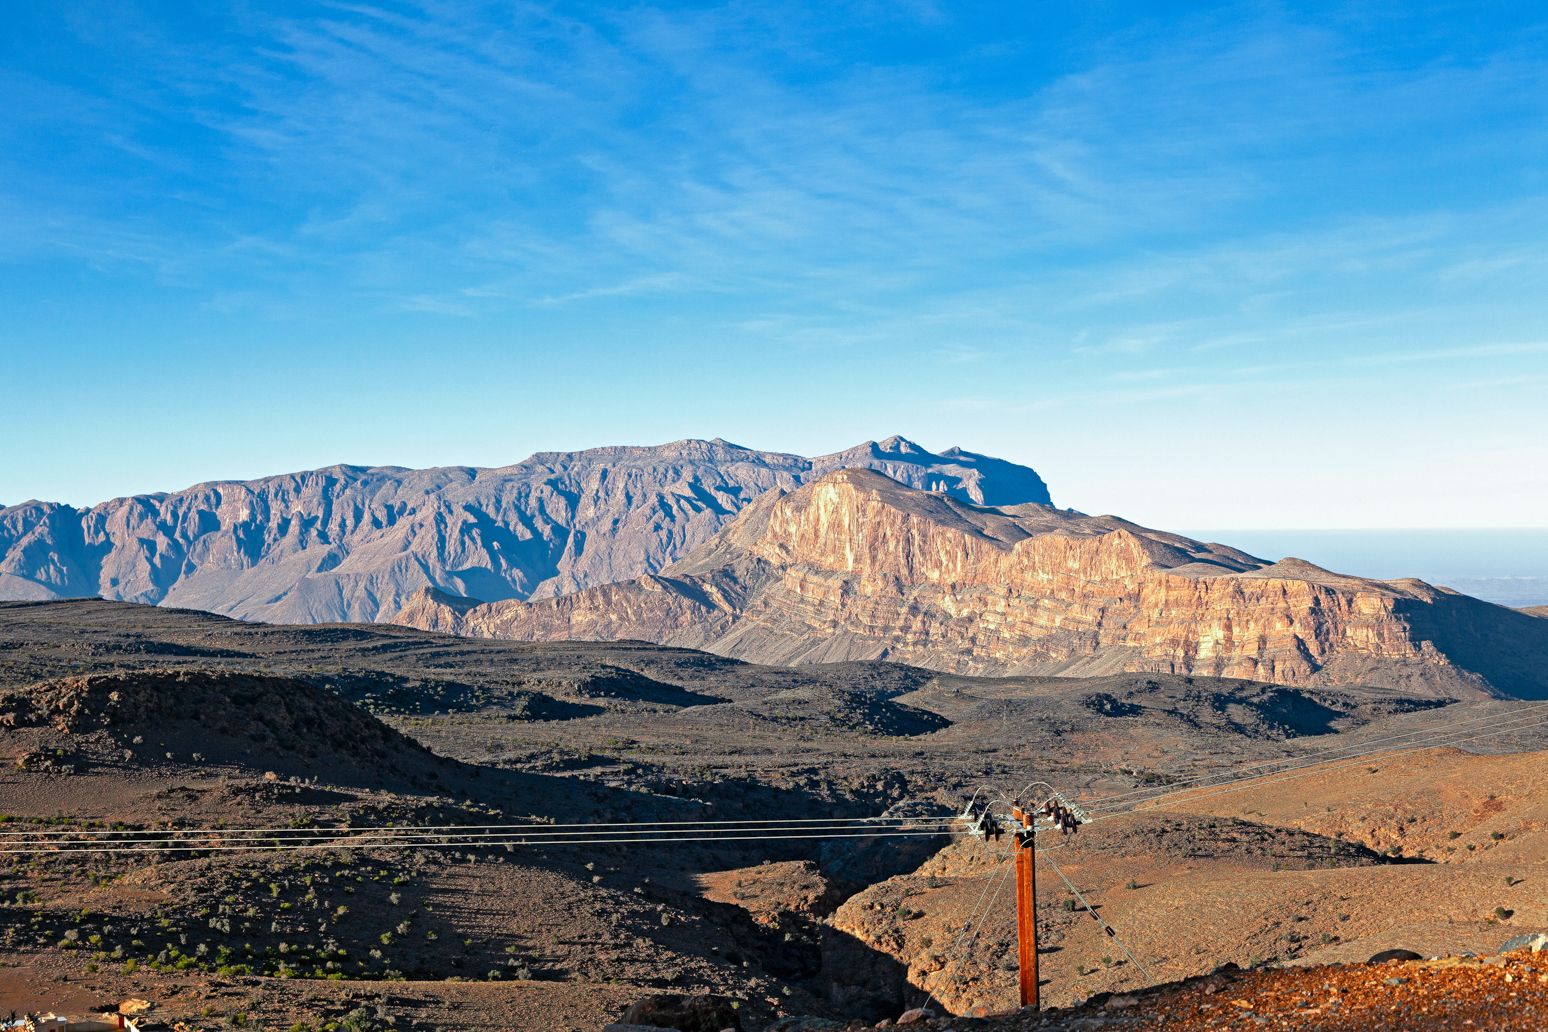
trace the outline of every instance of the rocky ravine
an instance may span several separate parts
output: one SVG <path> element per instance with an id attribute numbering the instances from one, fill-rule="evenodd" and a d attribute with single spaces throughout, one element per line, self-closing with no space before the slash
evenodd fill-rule
<path id="1" fill-rule="evenodd" d="M 85 509 L 36 501 L 0 508 L 0 601 L 92 597 L 176 606 L 274 622 L 371 621 L 398 610 L 415 591 L 431 586 L 483 600 L 541 598 L 654 572 L 707 540 L 753 499 L 774 488 L 788 489 L 838 467 L 872 467 L 910 485 L 983 505 L 1050 501 L 1046 486 L 1032 469 L 954 448 L 937 455 L 897 436 L 817 458 L 751 450 L 719 440 L 535 455 L 520 464 L 497 469 L 450 467 L 422 470 L 341 466 L 250 481 L 205 483 L 180 492 L 126 497 Z"/>
<path id="2" fill-rule="evenodd" d="M 465 635 L 529 640 L 630 638 L 700 648 L 747 660 L 779 664 L 883 658 L 958 673 L 1102 674 L 1123 671 L 1194 673 L 1294 684 L 1371 683 L 1433 695 L 1489 693 L 1548 698 L 1548 623 L 1415 580 L 1379 581 L 1341 576 L 1292 558 L 1273 565 L 1231 548 L 1140 527 L 1114 517 L 1090 517 L 1037 505 L 981 507 L 913 489 L 872 471 L 840 470 L 795 490 L 767 494 L 709 542 L 658 574 L 536 602 L 477 604 L 426 591 L 409 602 L 395 621 Z"/>

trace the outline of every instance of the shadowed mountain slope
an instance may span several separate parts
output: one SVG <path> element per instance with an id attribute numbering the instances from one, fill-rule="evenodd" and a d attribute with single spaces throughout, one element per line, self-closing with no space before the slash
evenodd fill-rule
<path id="1" fill-rule="evenodd" d="M 1122 671 L 1152 671 L 1246 678 L 1288 684 L 1378 684 L 1426 695 L 1504 694 L 1548 698 L 1548 623 L 1415 580 L 1379 581 L 1340 575 L 1292 558 L 1273 565 L 1231 548 L 1140 527 L 1116 517 L 1091 517 L 1036 505 L 981 507 L 908 487 L 871 470 L 840 470 L 791 492 L 770 493 L 749 507 L 719 535 L 658 574 L 543 601 L 467 606 L 421 594 L 395 618 L 404 624 L 466 635 L 526 640 L 631 638 L 692 647 L 764 663 L 801 663 L 884 658 L 955 673 L 1097 675 Z"/>
<path id="2" fill-rule="evenodd" d="M 789 489 L 835 468 L 872 467 L 912 486 L 976 503 L 1049 502 L 1047 487 L 1032 469 L 953 448 L 937 455 L 895 436 L 818 458 L 748 449 L 722 441 L 687 440 L 655 447 L 611 447 L 571 453 L 539 453 L 516 465 L 495 469 L 337 466 L 246 482 L 212 482 L 175 493 L 125 497 L 85 509 L 36 501 L 0 508 L 0 599 L 29 600 L 90 596 L 199 609 L 250 619 L 297 623 L 374 620 L 398 610 L 414 591 L 429 587 L 483 600 L 542 598 L 657 571 L 710 538 L 753 499 L 774 488 Z"/>

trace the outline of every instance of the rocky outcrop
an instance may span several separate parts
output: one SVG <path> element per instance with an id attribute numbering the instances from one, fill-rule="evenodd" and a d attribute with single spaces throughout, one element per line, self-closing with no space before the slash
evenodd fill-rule
<path id="1" fill-rule="evenodd" d="M 1114 517 L 1091 517 L 1036 505 L 983 507 L 908 487 L 873 471 L 843 469 L 798 489 L 761 498 L 711 541 L 655 576 L 547 600 L 456 607 L 423 597 L 399 617 L 400 622 L 467 635 L 520 639 L 631 638 L 695 647 L 757 662 L 796 663 L 882 658 L 957 673 L 1097 675 L 1129 670 L 1199 674 L 1297 684 L 1371 683 L 1398 686 L 1429 695 L 1494 692 L 1548 697 L 1548 626 L 1535 618 L 1416 581 L 1378 581 L 1342 576 L 1293 559 L 1272 565 L 1235 549 L 1151 530 Z"/>
<path id="2" fill-rule="evenodd" d="M 47 729 L 51 743 L 63 745 L 82 762 L 91 753 L 76 738 L 100 739 L 113 745 L 111 763 L 159 764 L 163 758 L 310 777 L 324 771 L 334 784 L 426 784 L 449 767 L 423 746 L 331 692 L 301 679 L 224 671 L 190 670 L 142 670 L 66 677 L 0 691 L 0 729 L 9 734 L 25 729 Z"/>
<path id="3" fill-rule="evenodd" d="M 31 600 L 89 596 L 183 607 L 276 622 L 370 621 L 399 610 L 421 588 L 484 600 L 546 598 L 655 572 L 709 539 L 752 500 L 773 489 L 791 489 L 832 469 L 871 467 L 920 489 L 975 503 L 1048 502 L 1047 488 L 1032 469 L 953 448 L 936 455 L 897 437 L 817 458 L 751 450 L 722 441 L 686 441 L 650 448 L 616 447 L 572 453 L 540 453 L 517 465 L 494 469 L 337 466 L 254 481 L 206 483 L 181 492 L 122 498 L 83 510 L 41 501 L 0 508 L 0 599 Z"/>

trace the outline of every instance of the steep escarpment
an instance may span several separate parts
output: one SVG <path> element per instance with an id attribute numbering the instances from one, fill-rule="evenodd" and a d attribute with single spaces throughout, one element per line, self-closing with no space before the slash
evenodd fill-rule
<path id="1" fill-rule="evenodd" d="M 0 599 L 31 600 L 89 596 L 198 609 L 244 618 L 297 623 L 373 620 L 401 609 L 417 590 L 429 588 L 482 600 L 545 598 L 654 573 L 705 542 L 753 500 L 771 490 L 791 488 L 840 467 L 872 467 L 914 487 L 973 503 L 1048 502 L 1047 487 L 1032 469 L 954 448 L 938 454 L 898 437 L 815 458 L 748 449 L 719 440 L 535 455 L 520 464 L 496 469 L 338 466 L 252 481 L 205 483 L 180 492 L 123 498 L 85 509 L 38 501 L 0 508 Z"/>
<path id="2" fill-rule="evenodd" d="M 1436 695 L 1497 692 L 1548 697 L 1548 627 L 1539 620 L 1417 581 L 1376 581 L 1339 575 L 1293 559 L 1271 565 L 1235 549 L 1151 530 L 1114 517 L 1090 517 L 1035 505 L 981 507 L 908 487 L 872 471 L 845 470 L 759 502 L 718 536 L 655 577 L 539 602 L 458 607 L 422 598 L 399 621 L 467 635 L 538 640 L 560 637 L 644 638 L 772 664 L 883 658 L 961 674 L 1046 673 L 1088 675 L 1135 671 L 1201 674 L 1297 684 L 1375 683 Z"/>

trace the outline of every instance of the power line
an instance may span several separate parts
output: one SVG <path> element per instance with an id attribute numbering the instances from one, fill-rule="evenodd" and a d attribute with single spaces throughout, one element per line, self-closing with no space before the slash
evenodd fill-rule
<path id="1" fill-rule="evenodd" d="M 1316 774 L 1340 770 L 1360 764 L 1375 756 L 1387 756 L 1464 744 L 1486 738 L 1525 731 L 1548 724 L 1548 714 L 1522 723 L 1520 717 L 1506 725 L 1475 734 L 1449 735 L 1399 748 L 1378 750 L 1355 754 L 1332 761 L 1298 765 L 1287 770 L 1252 776 L 1221 785 L 1200 786 L 1194 789 L 1183 789 L 1179 794 L 1191 799 L 1205 798 L 1228 791 L 1238 790 L 1237 786 L 1274 784 Z"/>
<path id="2" fill-rule="evenodd" d="M 516 823 L 496 825 L 430 825 L 424 826 L 272 828 L 229 829 L 196 827 L 148 829 L 63 829 L 43 827 L 7 833 L 0 846 L 42 841 L 71 845 L 165 842 L 188 837 L 231 841 L 309 842 L 324 839 L 348 838 L 399 839 L 437 839 L 449 836 L 467 840 L 517 836 L 534 839 L 561 839 L 604 833 L 610 836 L 674 836 L 692 832 L 715 832 L 730 835 L 754 836 L 768 832 L 796 832 L 909 828 L 954 825 L 955 817 L 813 818 L 798 824 L 794 822 L 764 825 L 734 821 L 687 823 L 658 827 L 643 823 L 596 822 L 567 825 Z"/>
<path id="3" fill-rule="evenodd" d="M 958 947 L 978 920 L 985 898 L 998 873 L 992 871 L 970 910 L 968 921 L 960 931 L 948 952 Z M 969 811 L 981 792 L 982 787 L 974 793 L 969 805 Z M 1008 841 L 1005 849 L 1009 849 Z M 1003 860 L 1003 853 L 1000 859 Z"/>
<path id="4" fill-rule="evenodd" d="M 191 831 L 225 834 L 256 834 L 318 832 L 360 830 L 417 832 L 528 829 L 535 831 L 560 831 L 564 829 L 588 829 L 597 827 L 655 829 L 666 831 L 681 828 L 747 826 L 751 828 L 839 824 L 885 824 L 929 820 L 925 817 L 884 816 L 851 818 L 829 817 L 769 820 L 715 819 L 684 821 L 609 822 L 500 824 L 386 825 L 370 829 L 280 826 L 245 828 L 156 829 L 168 832 Z M 133 832 L 140 829 L 81 828 L 77 829 L 58 829 L 59 834 L 108 836 Z M 34 830 L 0 831 L 0 838 L 30 835 L 51 829 L 41 828 Z"/>
<path id="5" fill-rule="evenodd" d="M 1193 783 L 1205 781 L 1228 774 L 1285 764 L 1297 767 L 1311 763 L 1325 762 L 1330 754 L 1359 750 L 1366 754 L 1385 750 L 1370 749 L 1372 745 L 1418 736 L 1449 735 L 1467 726 L 1502 719 L 1499 715 L 1489 714 L 1451 723 L 1444 727 L 1422 729 L 1392 736 L 1328 747 L 1270 761 L 1266 761 L 1193 776 L 1157 786 L 1136 789 L 1084 801 L 1082 805 L 1089 807 L 1100 807 L 1107 803 L 1145 794 L 1176 791 Z M 1535 713 L 1518 712 L 1503 719 L 1512 721 L 1526 719 Z M 1546 705 L 1530 707 L 1533 712 L 1548 709 Z"/>
<path id="6" fill-rule="evenodd" d="M 515 841 L 532 844 L 569 842 L 603 836 L 621 841 L 674 839 L 706 834 L 725 841 L 757 841 L 778 833 L 783 837 L 797 838 L 826 833 L 844 833 L 859 837 L 886 835 L 901 831 L 930 831 L 946 835 L 959 827 L 953 819 L 894 825 L 864 827 L 845 825 L 765 829 L 682 829 L 670 832 L 614 830 L 602 824 L 588 831 L 569 831 L 557 834 L 532 834 L 519 829 L 471 834 L 443 832 L 408 835 L 381 835 L 368 830 L 320 835 L 227 836 L 197 832 L 133 835 L 117 838 L 76 839 L 45 836 L 0 842 L 0 853 L 15 848 L 49 846 L 62 850 L 94 848 L 201 844 L 233 848 L 256 845 L 320 845 L 344 843 L 407 847 L 419 844 L 476 844 Z"/>
<path id="7" fill-rule="evenodd" d="M 982 888 L 966 923 L 953 944 L 952 949 L 963 948 L 977 935 L 974 930 L 992 909 L 994 899 L 998 891 L 994 887 L 1003 880 L 1007 872 L 1011 870 L 1010 865 L 1005 865 L 996 871 L 991 871 Z M 1003 864 L 1004 856 L 999 859 Z"/>
<path id="8" fill-rule="evenodd" d="M 687 821 L 602 822 L 559 824 L 411 825 L 367 829 L 294 827 L 130 830 L 116 829 L 35 829 L 0 832 L 0 847 L 46 843 L 79 852 L 89 845 L 101 846 L 98 852 L 168 851 L 202 851 L 222 849 L 347 846 L 351 848 L 413 846 L 579 844 L 637 841 L 759 841 L 766 838 L 857 837 L 880 835 L 890 828 L 950 828 L 956 818 L 875 817 L 871 818 L 707 819 Z M 1329 748 L 1283 761 L 1274 769 L 1213 785 L 1202 783 L 1222 776 L 1222 771 L 1190 779 L 1195 785 L 1178 789 L 1175 784 L 1102 798 L 1086 805 L 1115 811 L 1095 819 L 1115 816 L 1165 796 L 1178 795 L 1196 802 L 1248 784 L 1272 785 L 1303 769 L 1337 770 L 1373 755 L 1464 743 L 1511 732 L 1529 730 L 1548 721 L 1548 717 L 1533 719 L 1546 705 L 1501 720 L 1493 716 L 1475 718 L 1441 729 L 1408 732 L 1350 746 Z M 238 839 L 228 844 L 173 847 L 179 836 Z M 1457 731 L 1491 720 L 1500 726 L 1475 735 L 1459 735 Z M 1373 749 L 1369 746 L 1425 736 L 1396 749 Z M 1357 750 L 1329 765 L 1326 755 Z M 1255 771 L 1274 764 L 1262 763 L 1243 766 L 1238 771 Z M 794 831 L 800 834 L 768 837 L 764 831 Z M 16 853 L 16 849 L 0 849 L 0 853 Z"/>
<path id="9" fill-rule="evenodd" d="M 1449 735 L 1469 726 L 1501 719 L 1512 721 L 1525 719 L 1548 710 L 1548 703 L 1528 707 L 1504 717 L 1496 714 L 1488 714 L 1449 723 L 1444 727 L 1428 728 L 1310 751 L 1296 755 L 1197 775 L 1158 786 L 1134 789 L 1081 802 L 1086 808 L 1102 808 L 1107 804 L 1138 796 L 1176 791 L 1189 785 L 1248 770 L 1286 765 L 1296 768 L 1338 757 L 1330 755 L 1360 749 L 1362 755 L 1389 750 L 1374 750 L 1370 746 L 1420 736 Z"/>
<path id="10" fill-rule="evenodd" d="M 162 829 L 42 828 L 0 831 L 0 855 L 53 856 L 100 854 L 186 854 L 224 852 L 425 849 L 538 848 L 564 846 L 723 844 L 806 840 L 922 837 L 941 838 L 960 830 L 965 819 L 953 816 L 911 817 L 896 816 L 859 818 L 713 819 L 619 822 L 388 825 L 375 828 L 325 827 L 169 828 Z M 1548 702 L 1506 716 L 1484 715 L 1433 729 L 1420 729 L 1195 776 L 1165 785 L 1112 794 L 1084 804 L 1105 812 L 1083 823 L 1123 816 L 1148 803 L 1171 797 L 1192 804 L 1226 793 L 1336 772 L 1375 756 L 1456 745 L 1548 725 Z M 989 873 L 964 924 L 945 956 L 952 959 L 971 947 L 1000 899 L 1013 866 Z M 1027 812 L 1017 803 L 1012 808 L 1028 829 L 1025 845 L 1013 839 L 1029 861 L 1038 853 L 1147 981 L 1153 976 L 1043 848 L 1036 848 Z M 1042 783 L 1055 799 L 1063 799 L 1049 784 L 1033 780 L 1021 794 Z"/>
<path id="11" fill-rule="evenodd" d="M 0 846 L 45 843 L 74 847 L 114 844 L 156 844 L 201 839 L 238 844 L 250 842 L 278 843 L 344 840 L 373 840 L 399 842 L 453 840 L 475 842 L 509 838 L 537 841 L 560 841 L 599 835 L 623 838 L 679 837 L 687 834 L 713 832 L 731 839 L 759 837 L 774 833 L 851 832 L 863 834 L 955 826 L 957 818 L 951 817 L 893 819 L 886 822 L 825 822 L 799 826 L 749 827 L 710 824 L 687 827 L 647 828 L 600 822 L 557 830 L 543 825 L 511 824 L 478 829 L 344 828 L 285 829 L 259 833 L 255 830 L 234 835 L 222 829 L 187 828 L 124 831 L 81 838 L 68 831 L 40 830 L 20 833 Z"/>
<path id="12" fill-rule="evenodd" d="M 1507 726 L 1476 734 L 1416 744 L 1401 749 L 1379 750 L 1355 755 L 1330 763 L 1326 761 L 1294 767 L 1284 771 L 1246 777 L 1219 785 L 1180 790 L 1174 793 L 1168 792 L 1125 805 L 1111 812 L 1092 818 L 1091 823 L 1132 813 L 1139 806 L 1175 795 L 1182 796 L 1182 802 L 1191 803 L 1247 788 L 1265 786 L 1336 771 L 1365 762 L 1372 756 L 1397 754 L 1466 743 L 1503 734 L 1523 731 L 1548 724 L 1548 715 L 1529 723 Z"/>
<path id="13" fill-rule="evenodd" d="M 1014 864 L 1006 864 L 995 879 L 995 887 L 987 906 L 977 920 L 976 926 L 962 947 L 964 951 L 970 949 L 981 933 L 983 925 L 987 920 L 1010 881 L 1010 877 L 1014 870 Z"/>
<path id="14" fill-rule="evenodd" d="M 117 846 L 107 845 L 0 848 L 0 855 L 59 856 L 93 854 L 199 853 L 233 851 L 259 852 L 346 849 L 426 849 L 490 847 L 697 843 L 706 842 L 760 842 L 790 840 L 915 837 L 941 837 L 950 833 L 943 830 L 890 830 L 858 833 L 800 833 L 729 839 L 724 836 L 696 835 L 681 837 L 609 837 L 535 840 L 520 837 L 516 838 L 425 841 L 380 841 L 356 838 L 296 843 L 266 843 L 260 840 L 249 843 L 222 845 L 182 845 L 139 843 Z"/>
<path id="15" fill-rule="evenodd" d="M 968 920 L 943 955 L 943 969 L 945 959 L 954 959 L 962 955 L 977 937 L 983 919 L 987 918 L 1004 887 L 1005 879 L 1013 869 L 1013 865 L 1005 864 L 998 870 L 992 870 L 986 878 L 969 914 Z M 940 1005 L 940 1001 L 930 989 L 925 992 L 930 1001 Z M 998 861 L 1003 864 L 1007 854 L 1002 853 Z M 1004 848 L 1008 851 L 1011 845 L 1008 841 Z"/>
<path id="16" fill-rule="evenodd" d="M 1474 735 L 1458 734 L 1453 728 L 1426 732 L 1430 738 L 1387 749 L 1366 749 L 1338 757 L 1310 759 L 1293 763 L 1278 769 L 1236 778 L 1217 784 L 1199 784 L 1189 787 L 1159 786 L 1142 794 L 1130 793 L 1135 798 L 1106 797 L 1108 801 L 1082 802 L 1083 806 L 1093 810 L 1109 809 L 1123 812 L 1159 798 L 1227 787 L 1246 782 L 1272 783 L 1281 776 L 1310 768 L 1329 770 L 1340 769 L 1378 755 L 1395 755 L 1405 752 L 1456 745 L 1502 734 L 1528 730 L 1548 722 L 1548 714 L 1511 716 L 1499 727 Z M 1246 766 L 1240 770 L 1253 770 L 1256 766 Z M 1218 772 L 1211 777 L 1218 777 L 1227 772 Z"/>
<path id="17" fill-rule="evenodd" d="M 1117 945 L 1148 981 L 1153 981 L 1152 975 L 1123 942 L 1109 923 L 1099 916 L 1096 911 L 1080 891 L 1070 880 L 1052 858 L 1044 853 L 1044 859 L 1060 878 L 1071 893 L 1077 898 L 1088 914 L 1102 926 L 1105 932 Z"/>

